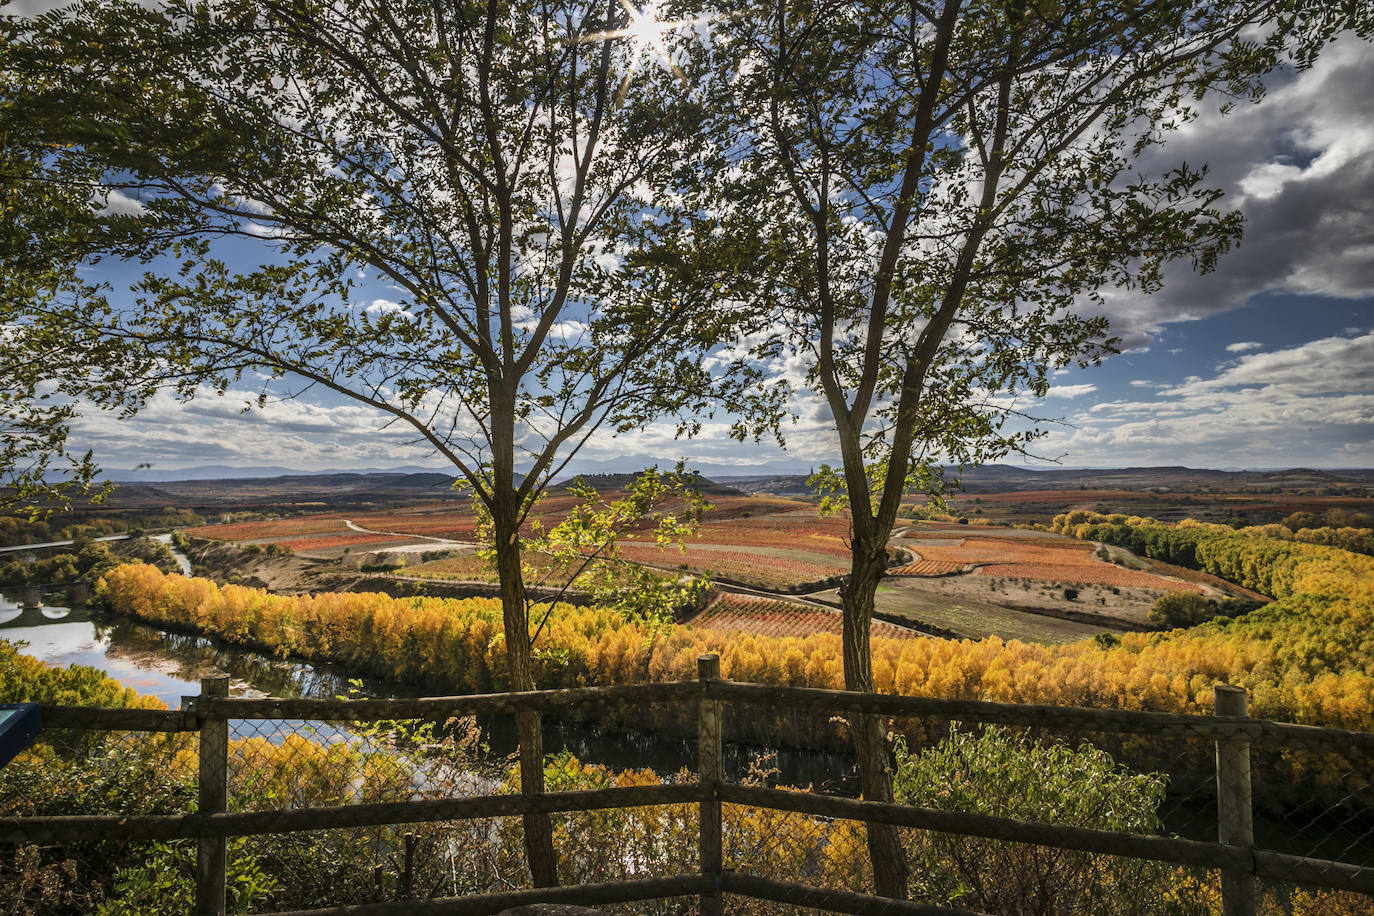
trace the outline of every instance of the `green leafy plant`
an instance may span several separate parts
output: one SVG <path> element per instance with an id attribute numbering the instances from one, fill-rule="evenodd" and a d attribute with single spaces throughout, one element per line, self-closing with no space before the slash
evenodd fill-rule
<path id="1" fill-rule="evenodd" d="M 953 723 L 948 737 L 936 745 L 914 753 L 898 740 L 895 750 L 894 794 L 899 802 L 930 808 L 1097 829 L 1154 835 L 1163 829 L 1156 810 L 1165 797 L 1166 780 L 1160 775 L 1132 773 L 1116 765 L 1109 754 L 1086 743 L 1074 747 L 1058 741 L 1039 741 L 998 726 L 969 731 Z M 916 897 L 982 912 L 1005 914 L 1201 914 L 1207 911 L 1196 901 L 1176 899 L 1177 870 L 1158 863 L 924 831 L 907 831 L 902 838 L 912 861 Z"/>

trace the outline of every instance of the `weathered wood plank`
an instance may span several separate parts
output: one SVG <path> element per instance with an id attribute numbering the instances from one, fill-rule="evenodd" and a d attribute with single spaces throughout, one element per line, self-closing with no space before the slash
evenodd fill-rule
<path id="1" fill-rule="evenodd" d="M 1186 840 L 1023 821 L 1009 818 L 872 802 L 734 784 L 722 784 L 718 791 L 723 802 L 838 818 L 894 824 L 948 833 L 997 839 L 1037 845 L 1215 868 L 1249 868 L 1253 860 L 1249 848 Z"/>
<path id="2" fill-rule="evenodd" d="M 706 697 L 704 689 L 698 704 L 698 779 L 703 791 L 699 807 L 699 857 L 701 874 L 718 879 L 722 875 L 723 845 L 721 804 L 713 789 L 723 778 L 723 747 L 720 702 Z M 720 677 L 720 660 L 717 654 L 705 654 L 698 657 L 698 676 L 703 686 Z M 700 916 L 723 916 L 723 903 L 720 891 L 702 895 L 699 905 Z"/>
<path id="3" fill-rule="evenodd" d="M 179 732 L 198 730 L 199 724 L 195 716 L 182 711 L 166 711 L 162 710 L 48 705 L 40 705 L 40 712 L 45 730 L 59 728 L 116 731 Z"/>
<path id="4" fill-rule="evenodd" d="M 156 816 L 88 816 L 0 818 L 0 842 L 67 842 L 76 840 L 113 838 L 146 839 L 194 838 L 200 836 L 240 836 L 339 828 L 520 815 L 530 811 L 553 812 L 634 807 L 663 804 L 695 804 L 700 798 L 700 788 L 694 783 L 652 786 L 635 786 L 553 793 L 536 796 L 508 795 L 453 798 L 223 814 L 197 814 Z"/>
<path id="5" fill-rule="evenodd" d="M 1243 735 L 1217 739 L 1215 756 L 1218 814 L 1218 840 L 1222 843 L 1247 847 L 1253 845 L 1253 806 L 1251 793 L 1250 743 Z M 1221 875 L 1223 916 L 1255 916 L 1258 901 L 1255 875 L 1248 869 L 1224 870 Z M 1248 693 L 1244 688 L 1218 684 L 1214 688 L 1214 706 L 1218 715 L 1243 720 L 1248 716 Z"/>
<path id="6" fill-rule="evenodd" d="M 263 699 L 228 698 L 203 701 L 203 711 L 212 715 L 241 719 L 312 719 L 354 721 L 385 719 L 441 719 L 452 716 L 541 711 L 587 705 L 695 702 L 701 690 L 694 681 L 649 684 L 439 697 L 351 700 L 294 698 L 290 699 L 269 698 Z"/>
<path id="7" fill-rule="evenodd" d="M 779 708 L 801 705 L 843 711 L 858 711 L 900 717 L 931 717 L 1027 726 L 1052 727 L 1202 738 L 1246 736 L 1253 741 L 1264 735 L 1307 744 L 1334 744 L 1342 748 L 1374 748 L 1374 734 L 1253 719 L 1239 720 L 1225 717 L 1085 707 L 1068 707 L 904 696 L 895 694 L 866 694 L 837 690 L 766 685 L 715 680 L 706 688 L 709 696 L 726 701 Z"/>
<path id="8" fill-rule="evenodd" d="M 586 906 L 638 901 L 699 894 L 705 890 L 708 882 L 699 875 L 642 879 L 611 883 L 589 884 L 569 887 L 543 888 L 464 897 L 353 905 L 273 913 L 272 916 L 397 916 L 403 914 L 459 914 L 463 916 L 487 916 L 510 908 L 538 903 L 559 903 Z"/>
<path id="9" fill-rule="evenodd" d="M 201 725 L 198 746 L 198 813 L 205 816 L 224 812 L 227 808 L 228 750 L 228 722 L 222 718 L 205 718 Z M 197 841 L 196 884 L 196 916 L 222 916 L 226 907 L 227 840 L 222 836 L 202 836 Z M 202 678 L 200 703 L 208 698 L 228 697 L 230 677 L 225 675 Z"/>
<path id="10" fill-rule="evenodd" d="M 832 912 L 870 916 L 976 916 L 972 911 L 871 896 L 851 892 L 816 888 L 801 884 L 775 880 L 756 875 L 730 872 L 722 877 L 722 887 L 726 892 L 757 899 L 769 900 Z"/>

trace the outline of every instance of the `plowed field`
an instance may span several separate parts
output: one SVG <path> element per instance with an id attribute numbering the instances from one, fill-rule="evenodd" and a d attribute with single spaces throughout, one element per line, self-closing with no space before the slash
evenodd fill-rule
<path id="1" fill-rule="evenodd" d="M 1066 539 L 999 538 L 994 536 L 968 536 L 959 545 L 943 546 L 923 543 L 918 550 L 922 560 L 940 563 L 977 564 L 976 575 L 1061 583 L 1092 584 L 1155 589 L 1205 591 L 1195 582 L 1185 582 L 1151 573 L 1128 569 L 1101 560 L 1094 553 L 1095 548 L 1092 543 Z"/>
<path id="2" fill-rule="evenodd" d="M 907 576 L 928 577 L 943 576 L 962 572 L 965 568 L 965 564 L 942 561 L 920 559 L 915 562 L 888 570 L 888 576 Z"/>
<path id="3" fill-rule="evenodd" d="M 723 595 L 689 622 L 693 627 L 771 636 L 804 636 L 816 633 L 841 634 L 841 612 L 782 601 L 738 595 Z M 914 638 L 919 635 L 910 630 L 880 621 L 874 621 L 871 632 L 874 637 L 889 638 Z"/>
<path id="4" fill-rule="evenodd" d="M 297 552 L 331 549 L 341 547 L 357 547 L 365 545 L 375 545 L 382 547 L 390 544 L 413 540 L 409 537 L 381 535 L 355 532 L 355 533 L 318 537 L 312 537 L 276 542 L 280 546 L 287 547 Z"/>
<path id="5" fill-rule="evenodd" d="M 295 538 L 331 532 L 344 532 L 348 530 L 345 520 L 339 517 L 312 517 L 303 517 L 205 526 L 184 529 L 189 536 L 231 541 L 253 541 L 280 538 Z"/>
<path id="6" fill-rule="evenodd" d="M 767 588 L 779 588 L 816 582 L 847 572 L 847 566 L 838 557 L 831 563 L 828 557 L 805 550 L 789 550 L 785 548 L 746 548 L 733 550 L 717 545 L 688 544 L 684 553 L 674 548 L 661 549 L 651 545 L 621 542 L 620 554 L 625 559 L 660 567 L 674 567 L 684 563 L 690 570 L 699 572 L 710 571 L 721 577 Z"/>
<path id="7" fill-rule="evenodd" d="M 850 525 L 847 517 L 820 518 L 813 511 L 804 514 L 792 512 L 758 518 L 737 518 L 726 524 L 706 523 L 690 541 L 694 543 L 792 549 L 841 558 L 848 560 L 850 553 L 848 542 Z"/>

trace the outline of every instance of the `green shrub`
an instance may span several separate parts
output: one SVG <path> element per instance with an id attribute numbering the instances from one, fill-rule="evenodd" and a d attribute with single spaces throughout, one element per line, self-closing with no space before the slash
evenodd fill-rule
<path id="1" fill-rule="evenodd" d="M 1197 593 L 1188 591 L 1175 591 L 1167 594 L 1158 599 L 1147 614 L 1148 622 L 1162 629 L 1172 629 L 1194 626 L 1218 616 L 1218 606 L 1212 601 Z"/>
<path id="2" fill-rule="evenodd" d="M 916 754 L 901 742 L 897 742 L 894 793 L 902 804 L 1086 828 L 1154 835 L 1162 829 L 1157 810 L 1165 795 L 1165 777 L 1155 774 L 1136 774 L 1117 766 L 1109 754 L 1085 743 L 1075 748 L 1059 742 L 1043 743 L 995 726 L 976 733 L 960 730 L 956 722 L 945 740 Z M 920 900 L 997 914 L 1112 914 L 1118 916 L 1206 913 L 1196 901 L 1178 899 L 1183 876 L 1177 869 L 1163 864 L 979 838 L 912 830 L 904 835 L 914 877 L 913 894 Z"/>

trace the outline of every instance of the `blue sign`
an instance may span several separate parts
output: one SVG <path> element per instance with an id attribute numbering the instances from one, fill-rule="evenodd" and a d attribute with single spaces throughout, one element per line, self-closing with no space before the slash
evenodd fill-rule
<path id="1" fill-rule="evenodd" d="M 32 703 L 19 703 L 17 704 L 0 704 L 0 767 L 4 766 L 33 742 L 43 729 L 38 704 Z"/>

